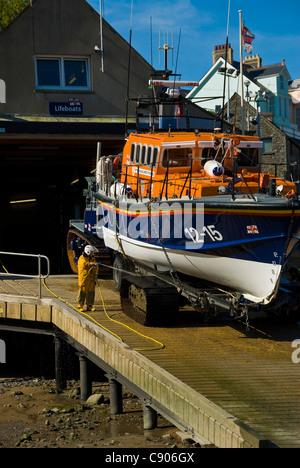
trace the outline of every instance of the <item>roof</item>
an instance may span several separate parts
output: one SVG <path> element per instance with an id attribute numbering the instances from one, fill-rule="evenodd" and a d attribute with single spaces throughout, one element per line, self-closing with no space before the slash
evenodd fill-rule
<path id="1" fill-rule="evenodd" d="M 285 65 L 283 64 L 276 64 L 274 65 L 264 66 L 257 69 L 249 70 L 248 69 L 248 74 L 254 81 L 257 77 L 258 78 L 269 76 L 276 75 L 282 74 L 281 73 L 285 67 Z"/>
<path id="2" fill-rule="evenodd" d="M 289 82 L 289 90 L 291 91 L 296 90 L 300 88 L 300 79 L 296 79 Z"/>

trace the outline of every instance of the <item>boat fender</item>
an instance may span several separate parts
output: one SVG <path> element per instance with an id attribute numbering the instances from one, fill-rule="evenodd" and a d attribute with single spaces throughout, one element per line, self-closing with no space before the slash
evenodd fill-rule
<path id="1" fill-rule="evenodd" d="M 124 194 L 125 190 L 124 188 L 124 184 L 121 183 L 116 181 L 111 187 L 110 189 L 110 193 L 112 197 L 117 196 L 117 197 Z"/>
<path id="2" fill-rule="evenodd" d="M 97 184 L 101 186 L 101 188 L 102 188 L 104 181 L 104 166 L 106 157 L 104 156 L 102 157 L 101 157 L 97 164 L 96 171 L 96 180 Z"/>
<path id="3" fill-rule="evenodd" d="M 213 160 L 210 160 L 206 162 L 204 166 L 204 169 L 207 174 L 208 175 L 214 177 L 219 177 L 223 175 L 224 173 L 224 169 L 222 165 L 222 164 L 217 161 Z"/>
<path id="4" fill-rule="evenodd" d="M 129 197 L 133 194 L 132 189 L 129 185 L 127 185 L 126 189 L 124 184 L 117 181 L 110 187 L 110 195 L 113 197 L 118 197 L 121 195 L 125 195 Z"/>

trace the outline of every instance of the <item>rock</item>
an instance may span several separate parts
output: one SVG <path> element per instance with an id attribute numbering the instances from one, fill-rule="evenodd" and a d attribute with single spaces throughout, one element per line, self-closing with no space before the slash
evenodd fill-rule
<path id="1" fill-rule="evenodd" d="M 32 436 L 31 433 L 25 433 L 16 443 L 15 445 L 18 446 L 20 446 L 21 443 L 25 441 L 30 441 L 32 440 Z"/>
<path id="2" fill-rule="evenodd" d="M 13 393 L 12 391 L 10 395 L 13 396 L 18 396 L 23 395 L 25 394 L 21 391 L 14 391 Z"/>
<path id="3" fill-rule="evenodd" d="M 87 399 L 85 403 L 88 405 L 98 405 L 104 402 L 104 398 L 103 394 L 93 394 Z"/>

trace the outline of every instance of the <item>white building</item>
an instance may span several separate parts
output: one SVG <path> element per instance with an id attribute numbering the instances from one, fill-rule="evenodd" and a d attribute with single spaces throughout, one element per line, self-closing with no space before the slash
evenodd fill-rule
<path id="1" fill-rule="evenodd" d="M 289 92 L 289 81 L 291 77 L 284 62 L 274 65 L 262 66 L 262 61 L 258 54 L 244 58 L 242 70 L 243 80 L 243 94 L 244 100 L 249 101 L 253 105 L 260 108 L 261 113 L 266 115 L 272 122 L 283 130 L 291 128 L 290 115 Z M 213 65 L 199 82 L 198 86 L 192 89 L 187 98 L 196 104 L 211 111 L 219 112 L 235 93 L 241 94 L 241 86 L 240 63 L 233 60 L 233 52 L 229 43 L 227 55 L 227 68 L 225 63 L 226 51 L 226 45 L 216 46 L 213 52 Z M 230 114 L 234 111 L 229 108 L 227 118 L 229 120 Z M 224 82 L 225 71 L 226 71 L 225 90 L 224 87 Z"/>

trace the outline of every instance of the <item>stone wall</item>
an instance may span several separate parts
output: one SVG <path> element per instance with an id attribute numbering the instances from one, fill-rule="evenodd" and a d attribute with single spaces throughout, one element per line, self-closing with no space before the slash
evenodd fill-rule
<path id="1" fill-rule="evenodd" d="M 289 178 L 290 172 L 288 165 L 290 160 L 288 152 L 287 142 L 288 138 L 270 119 L 270 118 L 261 114 L 260 119 L 260 136 L 262 140 L 267 140 L 271 139 L 272 143 L 270 151 L 262 153 L 262 170 L 269 172 L 271 172 L 280 177 L 285 177 Z M 246 101 L 244 103 L 245 134 L 258 136 L 258 124 L 251 123 L 253 118 L 257 118 L 257 113 L 256 108 Z M 236 126 L 236 133 L 241 132 L 242 124 L 241 109 L 240 96 L 236 93 L 230 101 L 230 123 Z M 224 114 L 227 115 L 227 105 Z"/>

